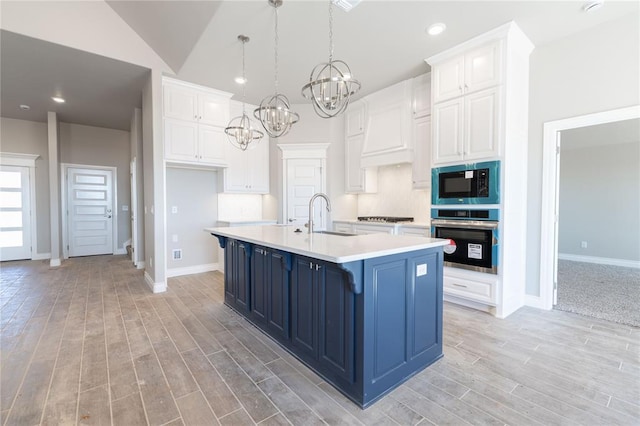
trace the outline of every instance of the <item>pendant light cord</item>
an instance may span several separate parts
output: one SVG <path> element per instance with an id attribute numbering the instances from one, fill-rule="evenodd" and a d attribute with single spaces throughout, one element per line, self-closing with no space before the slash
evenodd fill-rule
<path id="1" fill-rule="evenodd" d="M 333 1 L 329 0 L 329 40 L 330 44 L 329 57 L 329 64 L 331 64 L 333 59 L 334 48 L 333 39 Z"/>
<path id="2" fill-rule="evenodd" d="M 245 49 L 246 41 L 242 39 L 242 77 L 243 81 L 242 88 L 242 108 L 243 116 L 246 115 L 245 105 L 246 93 L 246 85 L 247 79 L 246 81 L 245 66 Z"/>

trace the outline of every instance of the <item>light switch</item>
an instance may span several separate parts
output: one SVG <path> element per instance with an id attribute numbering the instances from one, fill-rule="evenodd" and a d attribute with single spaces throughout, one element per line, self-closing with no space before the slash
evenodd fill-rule
<path id="1" fill-rule="evenodd" d="M 177 241 L 178 243 L 178 235 L 176 234 L 172 234 L 172 242 L 176 243 Z"/>

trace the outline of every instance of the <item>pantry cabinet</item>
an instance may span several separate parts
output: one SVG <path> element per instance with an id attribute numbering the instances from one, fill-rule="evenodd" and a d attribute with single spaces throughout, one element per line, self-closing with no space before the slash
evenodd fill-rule
<path id="1" fill-rule="evenodd" d="M 366 103 L 362 101 L 357 101 L 350 105 L 347 111 L 345 121 L 345 192 L 350 193 L 371 193 L 377 191 L 377 168 L 373 167 L 367 168 L 362 168 L 361 162 L 363 145 L 365 138 Z"/>
<path id="2" fill-rule="evenodd" d="M 431 186 L 431 116 L 427 115 L 419 118 L 414 118 L 413 123 L 414 153 L 414 160 L 412 164 L 412 184 L 414 189 L 427 188 Z"/>
<path id="3" fill-rule="evenodd" d="M 268 136 L 264 136 L 261 140 L 252 143 L 248 149 L 243 151 L 237 148 L 228 141 L 225 134 L 225 142 L 226 160 L 228 165 L 224 170 L 221 192 L 230 193 L 250 193 L 265 194 L 269 193 L 269 140 Z M 239 102 L 231 101 L 230 111 L 231 118 L 242 116 L 242 104 Z M 252 112 L 257 106 L 252 105 L 245 105 L 246 114 L 251 118 Z M 254 120 L 254 124 L 258 129 L 260 124 Z"/>
<path id="4" fill-rule="evenodd" d="M 231 94 L 165 77 L 163 81 L 163 116 L 165 159 L 172 162 L 187 163 L 207 166 L 222 167 L 226 166 L 225 136 L 224 130 L 229 120 L 229 100 Z"/>

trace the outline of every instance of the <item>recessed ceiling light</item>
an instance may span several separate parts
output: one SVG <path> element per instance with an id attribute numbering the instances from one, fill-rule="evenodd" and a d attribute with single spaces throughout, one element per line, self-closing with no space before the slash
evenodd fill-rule
<path id="1" fill-rule="evenodd" d="M 238 84 L 242 85 L 247 83 L 247 79 L 241 76 L 237 77 L 235 77 L 234 81 Z"/>
<path id="2" fill-rule="evenodd" d="M 65 103 L 65 99 L 61 97 L 57 97 L 55 96 L 51 98 L 53 99 L 52 100 L 56 102 L 57 103 Z"/>
<path id="3" fill-rule="evenodd" d="M 24 111 L 30 110 L 30 106 L 25 104 L 21 104 L 19 107 L 21 108 L 19 109 L 26 110 Z"/>
<path id="4" fill-rule="evenodd" d="M 591 1 L 584 4 L 582 8 L 584 12 L 590 13 L 602 7 L 604 3 L 604 0 L 597 0 L 595 1 Z"/>
<path id="5" fill-rule="evenodd" d="M 428 34 L 433 36 L 438 35 L 445 31 L 446 27 L 447 26 L 443 23 L 434 23 L 427 28 L 427 32 Z"/>

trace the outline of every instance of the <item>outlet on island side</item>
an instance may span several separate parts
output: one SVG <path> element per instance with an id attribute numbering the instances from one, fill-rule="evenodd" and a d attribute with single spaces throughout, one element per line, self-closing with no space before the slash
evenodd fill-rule
<path id="1" fill-rule="evenodd" d="M 582 249 L 586 249 L 588 245 L 586 241 L 581 241 L 581 247 Z"/>

